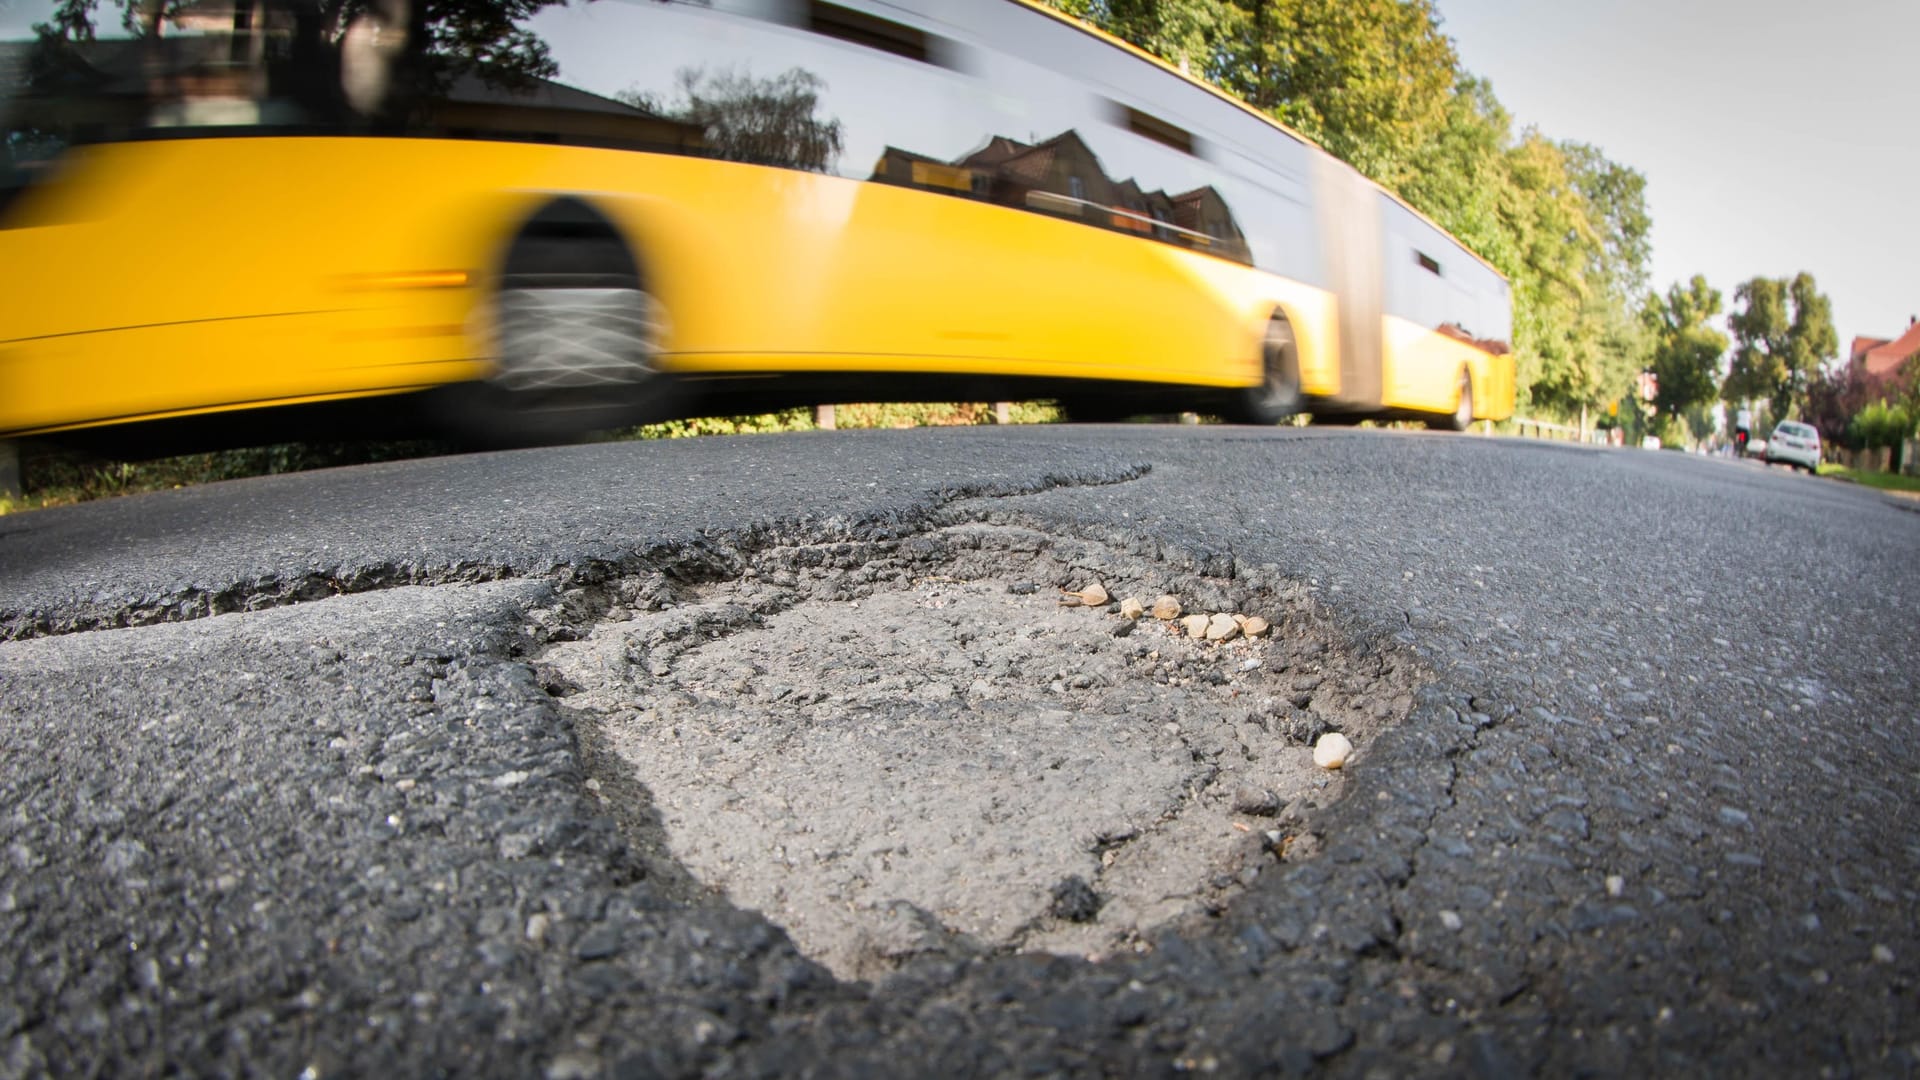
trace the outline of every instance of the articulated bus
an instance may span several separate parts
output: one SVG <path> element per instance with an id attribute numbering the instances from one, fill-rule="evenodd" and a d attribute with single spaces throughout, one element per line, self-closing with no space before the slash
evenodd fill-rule
<path id="1" fill-rule="evenodd" d="M 376 406 L 481 442 L 538 441 L 642 419 L 836 401 L 1057 399 L 1079 419 L 1191 410 L 1262 424 L 1305 411 L 1317 419 L 1412 418 L 1455 429 L 1513 411 L 1509 286 L 1499 273 L 1404 203 L 1284 127 L 1137 50 L 1028 0 L 603 0 L 549 4 L 484 47 L 488 63 L 448 54 L 466 29 L 435 25 L 419 1 L 206 0 L 168 7 L 167 20 L 125 39 L 47 34 L 0 43 L 0 98 L 8 158 L 0 202 L 0 439 L 138 434 L 193 421 L 291 434 L 303 419 Z"/>

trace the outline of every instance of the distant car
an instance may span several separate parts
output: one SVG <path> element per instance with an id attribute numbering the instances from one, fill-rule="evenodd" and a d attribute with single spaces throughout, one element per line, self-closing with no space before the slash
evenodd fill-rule
<path id="1" fill-rule="evenodd" d="M 1754 439 L 1749 441 L 1743 456 L 1750 457 L 1763 456 L 1767 446 L 1767 440 L 1761 439 Z"/>
<path id="2" fill-rule="evenodd" d="M 1656 436 L 1648 435 L 1643 437 L 1641 445 L 1643 449 L 1652 450 L 1658 450 L 1662 448 L 1662 440 Z"/>
<path id="3" fill-rule="evenodd" d="M 1821 456 L 1820 437 L 1816 428 L 1804 423 L 1784 421 L 1776 425 L 1764 448 L 1763 455 L 1767 463 L 1784 462 L 1812 473 L 1817 471 Z"/>

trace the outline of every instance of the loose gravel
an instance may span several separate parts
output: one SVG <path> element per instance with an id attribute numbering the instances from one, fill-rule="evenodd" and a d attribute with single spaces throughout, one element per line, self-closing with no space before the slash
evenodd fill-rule
<path id="1" fill-rule="evenodd" d="M 962 525 L 900 542 L 773 548 L 731 580 L 680 585 L 657 575 L 615 582 L 585 626 L 562 608 L 546 614 L 554 640 L 540 661 L 583 732 L 600 797 L 665 878 L 678 874 L 783 926 L 807 954 L 845 978 L 882 978 L 916 957 L 1040 951 L 1095 958 L 1144 947 L 1153 928 L 1215 913 L 1278 858 L 1307 854 L 1304 815 L 1340 796 L 1340 774 L 1314 766 L 1312 745 L 1323 733 L 1341 733 L 1361 748 L 1411 708 L 1414 672 L 1381 655 L 1353 653 L 1300 596 L 1187 572 L 1087 542 L 1006 526 Z M 1179 621 L 1123 615 L 1123 599 L 1175 595 L 1208 626 L 1234 628 L 1233 612 L 1272 623 L 1270 636 L 1192 638 Z"/>

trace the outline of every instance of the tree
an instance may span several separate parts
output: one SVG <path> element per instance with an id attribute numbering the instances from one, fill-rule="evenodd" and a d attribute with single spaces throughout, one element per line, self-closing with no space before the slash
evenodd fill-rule
<path id="1" fill-rule="evenodd" d="M 1851 425 L 1854 417 L 1870 403 L 1872 389 L 1860 364 L 1849 364 L 1837 371 L 1817 370 L 1809 381 L 1801 418 L 1818 429 L 1824 443 L 1854 450 L 1864 449 Z"/>
<path id="2" fill-rule="evenodd" d="M 1715 433 L 1717 426 L 1716 412 L 1710 400 L 1692 406 L 1685 410 L 1683 417 L 1685 424 L 1695 443 L 1703 442 Z"/>
<path id="3" fill-rule="evenodd" d="M 1733 360 L 1721 393 L 1729 403 L 1767 397 L 1777 418 L 1790 418 L 1797 403 L 1804 401 L 1808 385 L 1823 363 L 1833 358 L 1839 348 L 1828 299 L 1818 291 L 1811 274 L 1803 272 L 1790 279 L 1755 278 L 1737 287 L 1734 300 L 1744 306 L 1729 317 L 1728 324 L 1736 340 Z"/>
<path id="4" fill-rule="evenodd" d="M 1292 127 L 1379 182 L 1397 188 L 1421 170 L 1421 153 L 1446 125 L 1448 101 L 1457 84 L 1458 61 L 1430 0 L 1235 0 L 1240 17 L 1223 24 L 1235 32 L 1221 41 L 1217 55 L 1219 84 Z"/>
<path id="5" fill-rule="evenodd" d="M 356 17 L 378 15 L 406 24 L 406 40 L 398 67 L 416 83 L 424 79 L 437 86 L 454 75 L 473 70 L 498 85 L 554 76 L 558 70 L 544 41 L 522 25 L 541 10 L 567 0 L 423 0 L 397 4 L 389 0 L 270 0 L 269 7 L 288 12 L 295 28 L 294 55 L 310 55 L 338 45 L 341 33 Z M 95 17 L 102 0 L 58 0 L 49 22 L 34 26 L 43 41 L 85 42 L 95 40 Z M 121 25 L 132 35 L 158 37 L 179 11 L 190 5 L 187 0 L 108 0 L 121 11 Z"/>
<path id="6" fill-rule="evenodd" d="M 1531 130 L 1504 154 L 1505 180 L 1499 187 L 1499 219 L 1514 252 L 1514 266 L 1504 268 L 1513 282 L 1516 348 L 1527 405 L 1564 417 L 1583 417 L 1587 410 L 1626 392 L 1644 360 L 1642 333 L 1625 298 L 1597 268 L 1605 262 L 1603 227 L 1579 186 L 1562 147 Z"/>
<path id="7" fill-rule="evenodd" d="M 1517 275 L 1523 265 L 1511 227 L 1501 209 L 1509 205 L 1507 156 L 1512 140 L 1512 120 L 1493 94 L 1489 83 L 1462 73 L 1447 102 L 1445 121 L 1421 154 L 1423 164 L 1400 189 L 1401 195 L 1510 277 Z"/>
<path id="8" fill-rule="evenodd" d="M 797 66 L 775 77 L 759 78 L 729 70 L 711 73 L 693 67 L 676 72 L 681 100 L 670 104 L 657 102 L 634 90 L 616 95 L 627 104 L 703 127 L 705 146 L 724 159 L 824 172 L 831 170 L 842 149 L 842 126 L 837 119 L 815 117 L 820 93 L 827 86 L 820 77 Z"/>
<path id="9" fill-rule="evenodd" d="M 1717 396 L 1720 359 L 1729 347 L 1728 337 L 1708 325 L 1708 320 L 1720 314 L 1722 307 L 1721 294 L 1710 287 L 1703 276 L 1695 275 L 1685 286 L 1675 283 L 1663 297 L 1649 293 L 1642 310 L 1642 321 L 1652 338 L 1650 367 L 1658 382 L 1653 408 L 1661 415 L 1680 416 L 1711 402 Z"/>
<path id="10" fill-rule="evenodd" d="M 1049 0 L 1052 6 L 1087 21 L 1171 63 L 1195 77 L 1218 82 L 1221 76 L 1223 44 L 1245 34 L 1245 11 L 1228 0 Z"/>
<path id="11" fill-rule="evenodd" d="M 1565 158 L 1569 179 L 1586 201 L 1598 245 L 1590 253 L 1589 276 L 1604 282 L 1618 297 L 1638 296 L 1645 289 L 1651 253 L 1650 244 L 1651 219 L 1645 204 L 1645 177 L 1637 171 L 1608 160 L 1597 148 L 1584 143 L 1564 141 L 1558 144 Z"/>
<path id="12" fill-rule="evenodd" d="M 1849 424 L 1849 436 L 1857 444 L 1866 448 L 1891 448 L 1889 471 L 1900 471 L 1900 451 L 1904 441 L 1913 437 L 1916 427 L 1916 415 L 1903 404 L 1890 404 L 1883 399 L 1874 401 L 1861 410 Z"/>

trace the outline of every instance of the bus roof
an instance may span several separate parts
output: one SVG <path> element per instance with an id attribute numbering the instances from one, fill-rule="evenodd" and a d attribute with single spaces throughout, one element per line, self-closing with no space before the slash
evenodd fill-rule
<path id="1" fill-rule="evenodd" d="M 1125 51 L 1241 110 L 1317 152 L 1351 166 L 1309 137 L 1215 85 L 1197 78 L 1162 59 L 1076 17 L 1051 7 L 1040 0 L 1009 0 L 1014 3 L 1052 18 L 1109 45 Z M 1392 190 L 1360 173 L 1364 181 L 1452 241 L 1461 250 L 1506 282 L 1508 277 L 1488 260 L 1473 250 L 1426 214 Z"/>

